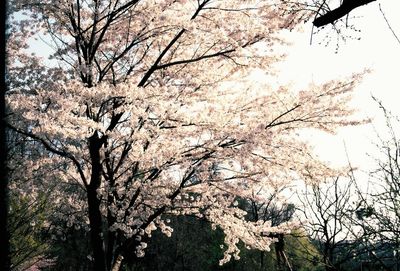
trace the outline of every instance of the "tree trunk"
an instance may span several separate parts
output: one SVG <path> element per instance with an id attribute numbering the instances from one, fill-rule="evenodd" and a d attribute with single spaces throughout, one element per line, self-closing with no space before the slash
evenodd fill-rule
<path id="1" fill-rule="evenodd" d="M 124 258 L 121 254 L 119 255 L 118 256 L 113 266 L 111 271 L 119 271 L 123 260 Z"/>
<path id="2" fill-rule="evenodd" d="M 6 52 L 6 15 L 7 1 L 2 0 L 0 6 L 1 15 L 0 18 L 0 30 L 1 34 L 0 39 L 1 44 L 0 47 L 1 62 L 0 67 L 0 107 L 0 169 L 1 178 L 0 176 L 0 248 L 0 269 L 5 271 L 10 270 L 9 245 L 9 233 L 7 228 L 8 214 L 8 176 L 6 136 L 5 126 L 6 128 L 5 117 L 5 95 L 7 88 L 5 72 L 6 72 L 6 58 L 5 60 Z"/>
<path id="3" fill-rule="evenodd" d="M 283 260 L 285 260 L 283 256 L 284 246 L 284 242 L 283 235 L 281 234 L 279 234 L 275 237 L 279 240 L 275 243 L 275 250 L 277 262 L 277 270 L 284 270 L 285 268 L 285 264 L 284 266 Z"/>
<path id="4" fill-rule="evenodd" d="M 102 227 L 102 220 L 100 210 L 100 201 L 97 197 L 96 189 L 89 188 L 87 192 L 89 213 L 90 231 L 91 244 L 93 253 L 94 263 L 94 271 L 107 271 L 106 259 L 105 255 L 103 238 Z"/>
<path id="5" fill-rule="evenodd" d="M 115 232 L 111 232 L 109 231 L 107 235 L 106 243 L 107 245 L 106 249 L 107 265 L 107 269 L 110 270 L 112 269 L 112 265 L 115 259 L 115 247 L 117 239 L 117 236 Z M 110 225 L 111 224 L 107 225 L 110 226 Z"/>
<path id="6" fill-rule="evenodd" d="M 100 187 L 101 181 L 101 168 L 100 149 L 102 145 L 102 141 L 98 137 L 96 131 L 95 134 L 89 138 L 89 149 L 92 167 L 91 172 L 91 176 L 90 183 L 87 187 L 87 194 L 90 228 L 91 245 L 92 247 L 94 262 L 94 271 L 107 271 L 106 257 L 105 253 L 104 238 L 102 230 L 102 216 L 100 210 L 100 205 L 101 201 L 98 197 L 97 189 Z"/>
<path id="7" fill-rule="evenodd" d="M 337 269 L 334 263 L 333 252 L 334 254 L 333 248 L 330 248 L 328 252 L 328 255 L 326 265 L 326 270 L 329 271 L 336 271 Z"/>

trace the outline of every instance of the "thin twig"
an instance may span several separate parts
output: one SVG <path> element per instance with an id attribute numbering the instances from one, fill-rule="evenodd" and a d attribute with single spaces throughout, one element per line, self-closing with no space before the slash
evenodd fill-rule
<path id="1" fill-rule="evenodd" d="M 382 14 L 383 17 L 387 24 L 393 35 L 396 39 L 399 44 L 400 44 L 400 40 L 398 36 L 396 34 L 392 28 L 381 7 L 381 4 L 379 4 L 379 9 Z"/>

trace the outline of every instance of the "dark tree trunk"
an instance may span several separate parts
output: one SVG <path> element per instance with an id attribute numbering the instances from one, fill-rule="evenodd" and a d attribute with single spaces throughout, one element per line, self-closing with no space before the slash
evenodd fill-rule
<path id="1" fill-rule="evenodd" d="M 91 244 L 93 252 L 94 264 L 94 271 L 107 271 L 106 259 L 104 251 L 104 247 L 102 229 L 102 220 L 100 210 L 100 201 L 97 197 L 96 189 L 89 188 L 87 192 L 89 213 L 90 231 Z"/>
<path id="2" fill-rule="evenodd" d="M 333 256 L 334 254 L 334 248 L 329 245 L 325 247 L 325 253 L 324 257 L 325 269 L 327 271 L 335 271 L 337 270 L 335 265 Z"/>
<path id="3" fill-rule="evenodd" d="M 116 261 L 115 248 L 115 244 L 117 240 L 117 236 L 115 232 L 108 232 L 107 241 L 107 247 L 106 251 L 107 261 L 107 269 L 110 270 L 112 269 L 112 264 Z M 111 225 L 110 223 L 109 226 Z"/>
<path id="4" fill-rule="evenodd" d="M 101 181 L 101 168 L 100 149 L 102 146 L 102 140 L 97 136 L 97 132 L 89 138 L 89 148 L 92 167 L 91 172 L 91 176 L 90 183 L 87 187 L 87 194 L 90 228 L 91 245 L 92 247 L 94 262 L 94 271 L 107 271 L 107 267 L 105 251 L 104 238 L 102 228 L 102 216 L 100 210 L 100 205 L 101 201 L 98 197 L 97 189 L 100 187 Z"/>
<path id="5" fill-rule="evenodd" d="M 0 182 L 0 270 L 10 270 L 9 245 L 9 233 L 7 228 L 8 214 L 8 176 L 6 136 L 5 107 L 5 94 L 7 89 L 6 78 L 5 76 L 6 72 L 6 15 L 7 1 L 2 0 L 0 6 L 0 30 L 1 34 L 0 39 L 1 44 L 0 49 L 1 62 L 0 67 L 0 93 L 0 136 L 0 175 L 1 173 Z"/>
<path id="6" fill-rule="evenodd" d="M 264 251 L 260 251 L 260 270 L 264 270 Z"/>
<path id="7" fill-rule="evenodd" d="M 284 253 L 284 243 L 283 234 L 277 234 L 276 238 L 279 240 L 275 243 L 275 248 L 277 263 L 277 270 L 285 270 L 285 265 L 283 251 Z"/>

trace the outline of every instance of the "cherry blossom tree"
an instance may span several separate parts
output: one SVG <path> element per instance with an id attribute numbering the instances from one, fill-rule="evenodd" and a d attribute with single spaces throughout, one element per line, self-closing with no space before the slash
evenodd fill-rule
<path id="1" fill-rule="evenodd" d="M 282 29 L 297 29 L 297 25 L 310 14 L 302 12 L 287 15 L 281 1 L 153 0 L 43 0 L 39 1 L 15 0 L 11 2 L 12 12 L 26 11 L 26 17 L 16 18 L 10 28 L 9 53 L 10 89 L 8 97 L 10 128 L 40 143 L 46 151 L 32 168 L 51 175 L 45 181 L 56 183 L 54 206 L 60 206 L 59 217 L 65 221 L 67 226 L 87 229 L 90 233 L 92 252 L 87 256 L 93 260 L 93 270 L 119 270 L 124 258 L 142 256 L 153 231 L 159 229 L 168 236 L 174 232 L 163 215 L 192 215 L 206 219 L 225 233 L 225 252 L 220 264 L 239 257 L 239 241 L 253 249 L 267 250 L 274 241 L 273 234 L 287 233 L 293 226 L 288 222 L 273 227 L 270 221 L 246 221 L 246 211 L 239 208 L 236 201 L 238 197 L 265 203 L 261 190 L 286 185 L 295 180 L 313 180 L 341 174 L 314 157 L 308 143 L 302 140 L 297 131 L 310 128 L 333 132 L 337 127 L 360 124 L 348 106 L 352 90 L 361 77 L 359 73 L 341 81 L 334 80 L 321 85 L 310 85 L 306 90 L 294 91 L 288 86 L 275 87 L 268 83 L 269 74 L 260 79 L 250 75 L 255 71 L 272 72 L 274 63 L 282 59 L 278 49 L 286 44 L 281 35 Z M 50 61 L 44 61 L 27 50 L 28 40 L 44 35 L 53 50 Z"/>

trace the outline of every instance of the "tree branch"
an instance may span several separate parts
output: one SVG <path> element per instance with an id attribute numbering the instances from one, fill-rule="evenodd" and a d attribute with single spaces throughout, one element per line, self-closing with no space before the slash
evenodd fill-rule
<path id="1" fill-rule="evenodd" d="M 354 9 L 359 7 L 363 5 L 369 4 L 369 3 L 377 0 L 344 0 L 342 4 L 342 5 L 337 8 L 327 12 L 327 13 L 318 17 L 314 20 L 313 25 L 317 27 L 321 27 L 326 25 L 329 24 L 333 24 L 335 21 L 348 14 Z"/>
<path id="2" fill-rule="evenodd" d="M 31 138 L 38 141 L 44 146 L 46 150 L 52 153 L 71 160 L 75 166 L 86 188 L 88 185 L 88 183 L 81 166 L 79 162 L 74 156 L 67 152 L 66 151 L 57 149 L 51 146 L 47 141 L 32 133 L 23 131 L 7 123 L 7 127 L 13 130 L 18 133 Z"/>

